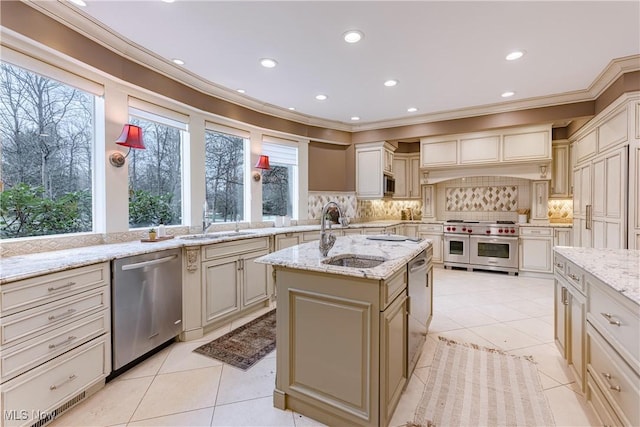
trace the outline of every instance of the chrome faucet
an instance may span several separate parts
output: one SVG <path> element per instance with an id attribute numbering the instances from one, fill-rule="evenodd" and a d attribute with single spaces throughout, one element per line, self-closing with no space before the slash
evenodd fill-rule
<path id="1" fill-rule="evenodd" d="M 325 230 L 326 226 L 326 218 L 328 210 L 331 206 L 335 206 L 338 209 L 339 217 L 342 217 L 342 213 L 339 206 L 336 202 L 330 201 L 323 206 L 321 216 L 321 229 L 319 245 L 320 252 L 322 257 L 326 257 L 329 251 L 333 246 L 335 242 L 336 238 L 331 232 L 331 222 L 329 222 L 329 228 L 328 232 Z"/>

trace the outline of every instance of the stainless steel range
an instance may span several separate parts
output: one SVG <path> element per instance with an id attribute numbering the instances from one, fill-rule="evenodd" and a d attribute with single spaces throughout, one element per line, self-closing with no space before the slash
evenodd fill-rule
<path id="1" fill-rule="evenodd" d="M 508 272 L 515 275 L 518 271 L 518 226 L 512 221 L 475 221 L 449 220 L 444 223 L 444 267 L 460 267 L 468 270 L 479 269 Z"/>

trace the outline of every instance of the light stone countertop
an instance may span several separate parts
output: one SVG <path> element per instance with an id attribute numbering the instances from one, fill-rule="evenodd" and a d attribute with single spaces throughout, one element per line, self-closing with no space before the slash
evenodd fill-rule
<path id="1" fill-rule="evenodd" d="M 98 245 L 9 257 L 0 258 L 0 285 L 28 278 L 121 258 L 175 248 L 199 246 L 260 237 L 268 237 L 274 235 L 293 232 L 320 231 L 320 225 L 303 225 L 299 226 L 255 228 L 251 229 L 241 228 L 241 232 L 251 232 L 251 234 L 242 234 L 235 236 L 228 231 L 210 232 L 211 236 L 227 234 L 223 237 L 204 240 L 190 240 L 177 237 L 172 239 L 154 242 L 145 242 L 135 241 L 124 243 Z M 409 221 L 389 220 L 381 220 L 368 222 L 351 224 L 347 227 L 334 224 L 332 229 L 346 229 L 387 227 L 409 223 Z"/>
<path id="2" fill-rule="evenodd" d="M 559 246 L 554 248 L 555 252 L 563 256 L 572 262 L 640 306 L 640 250 L 612 249 L 601 249 L 574 247 L 565 247 Z"/>
<path id="3" fill-rule="evenodd" d="M 324 258 L 320 255 L 317 241 L 307 243 L 283 249 L 256 259 L 256 262 L 294 269 L 350 276 L 370 279 L 383 280 L 389 278 L 423 250 L 432 245 L 431 240 L 425 239 L 418 242 L 408 241 L 392 241 L 370 240 L 364 235 L 355 235 L 351 236 L 338 237 L 333 247 L 328 253 L 328 257 Z M 367 257 L 382 257 L 387 260 L 378 266 L 364 269 L 358 268 L 336 266 L 325 264 L 321 261 L 345 254 L 355 254 Z"/>
<path id="4" fill-rule="evenodd" d="M 571 223 L 533 223 L 535 224 L 529 223 L 518 223 L 517 225 L 520 227 L 535 227 L 556 228 L 572 228 L 573 224 Z"/>

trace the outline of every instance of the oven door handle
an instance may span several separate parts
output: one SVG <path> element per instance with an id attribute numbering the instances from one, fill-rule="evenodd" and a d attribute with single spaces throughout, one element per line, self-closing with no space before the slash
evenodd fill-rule
<path id="1" fill-rule="evenodd" d="M 508 241 L 513 242 L 518 241 L 519 237 L 510 237 L 502 236 L 496 237 L 474 236 L 472 234 L 471 238 L 479 242 L 485 242 L 496 243 Z"/>

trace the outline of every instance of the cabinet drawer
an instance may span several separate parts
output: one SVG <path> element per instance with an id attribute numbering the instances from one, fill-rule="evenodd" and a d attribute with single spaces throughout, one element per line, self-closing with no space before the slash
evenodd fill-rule
<path id="1" fill-rule="evenodd" d="M 556 254 L 554 257 L 554 272 L 559 273 L 561 276 L 566 277 L 566 268 L 567 260 L 562 257 Z"/>
<path id="2" fill-rule="evenodd" d="M 320 231 L 310 231 L 306 232 L 302 232 L 302 242 L 305 242 L 318 241 L 320 237 Z"/>
<path id="3" fill-rule="evenodd" d="M 584 294 L 586 294 L 586 287 L 585 276 L 584 271 L 569 261 L 565 261 L 565 276 L 570 283 L 576 288 Z"/>
<path id="4" fill-rule="evenodd" d="M 91 386 L 103 380 L 109 374 L 110 358 L 110 333 L 73 350 L 2 385 L 1 396 L 4 410 L 24 410 L 29 417 L 54 409 Z M 29 420 L 5 420 L 5 426 L 31 425 L 34 421 L 31 417 Z"/>
<path id="5" fill-rule="evenodd" d="M 640 391 L 639 387 L 640 378 L 619 356 L 615 351 L 592 326 L 588 324 L 588 353 L 590 357 L 588 370 L 604 396 L 622 421 L 624 425 L 636 426 L 640 425 Z"/>
<path id="6" fill-rule="evenodd" d="M 389 279 L 384 281 L 381 287 L 381 293 L 380 297 L 381 303 L 381 310 L 384 310 L 396 297 L 398 295 L 406 289 L 407 284 L 406 269 L 403 269 L 397 273 Z"/>
<path id="7" fill-rule="evenodd" d="M 233 255 L 263 249 L 269 249 L 269 237 L 262 237 L 260 238 L 242 239 L 240 240 L 222 243 L 213 244 L 202 247 L 202 259 L 206 260 Z"/>
<path id="8" fill-rule="evenodd" d="M 519 229 L 520 233 L 518 233 L 522 236 L 553 236 L 553 229 L 551 228 L 535 227 L 520 227 Z"/>
<path id="9" fill-rule="evenodd" d="M 587 280 L 588 294 L 588 319 L 593 325 L 617 350 L 636 372 L 640 374 L 640 333 L 640 320 L 638 316 L 637 307 L 635 312 L 614 299 L 620 295 L 612 295 L 603 288 L 605 285 L 596 282 L 589 276 Z"/>
<path id="10" fill-rule="evenodd" d="M 419 227 L 419 232 L 439 233 L 443 233 L 443 225 L 439 224 L 420 224 Z"/>
<path id="11" fill-rule="evenodd" d="M 0 344 L 5 345 L 21 342 L 47 332 L 93 313 L 110 308 L 110 295 L 108 286 L 94 290 L 28 310 L 0 319 Z"/>
<path id="12" fill-rule="evenodd" d="M 592 375 L 589 372 L 587 376 L 588 394 L 588 399 L 594 411 L 598 416 L 603 426 L 617 426 L 622 424 L 616 416 L 614 411 L 609 404 L 594 380 Z"/>
<path id="13" fill-rule="evenodd" d="M 47 334 L 36 337 L 23 343 L 9 348 L 0 352 L 0 366 L 1 382 L 6 381 L 67 351 L 90 340 L 106 333 L 110 330 L 110 320 L 109 309 L 103 311 L 58 328 Z"/>
<path id="14" fill-rule="evenodd" d="M 110 272 L 108 263 L 97 264 L 32 278 L 10 283 L 0 287 L 0 312 L 5 316 L 83 291 L 110 283 Z"/>

